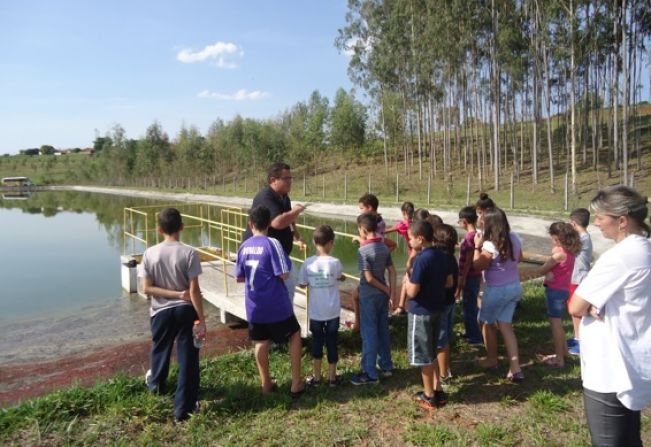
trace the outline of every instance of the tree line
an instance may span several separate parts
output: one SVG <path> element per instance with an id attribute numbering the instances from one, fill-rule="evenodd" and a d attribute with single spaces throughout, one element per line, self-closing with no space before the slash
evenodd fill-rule
<path id="1" fill-rule="evenodd" d="M 641 169 L 642 119 L 638 106 L 642 98 L 642 78 L 649 75 L 647 45 L 651 31 L 651 4 L 645 0 L 349 0 L 345 26 L 341 28 L 335 45 L 352 54 L 349 69 L 351 79 L 368 93 L 379 112 L 385 167 L 402 162 L 406 171 L 415 166 L 420 177 L 426 172 L 435 175 L 447 175 L 455 166 L 489 183 L 498 191 L 504 172 L 530 175 L 533 184 L 538 184 L 544 171 L 553 193 L 558 170 L 569 173 L 572 187 L 576 191 L 578 168 L 604 169 L 609 176 L 619 175 L 623 184 L 629 182 L 629 169 Z"/>
<path id="2" fill-rule="evenodd" d="M 333 151 L 344 154 L 364 151 L 368 144 L 367 109 L 355 96 L 355 92 L 338 89 L 331 106 L 328 98 L 314 91 L 306 101 L 300 101 L 277 117 L 269 119 L 255 119 L 238 116 L 227 122 L 217 118 L 203 135 L 195 125 L 183 126 L 174 137 L 170 137 L 158 122 L 154 122 L 147 128 L 144 137 L 137 139 L 127 138 L 124 128 L 117 124 L 103 136 L 97 136 L 92 144 L 95 154 L 91 162 L 87 163 L 78 174 L 78 181 L 92 181 L 121 185 L 132 184 L 136 178 L 145 183 L 159 179 L 195 179 L 195 184 L 220 184 L 225 176 L 236 175 L 240 172 L 264 172 L 271 161 L 285 160 L 298 166 L 317 166 L 322 156 Z"/>

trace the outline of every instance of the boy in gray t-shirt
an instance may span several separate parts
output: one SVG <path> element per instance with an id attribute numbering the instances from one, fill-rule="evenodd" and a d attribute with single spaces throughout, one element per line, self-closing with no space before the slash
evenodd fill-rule
<path id="1" fill-rule="evenodd" d="M 587 230 L 587 226 L 589 225 L 590 213 L 586 208 L 577 208 L 570 215 L 570 222 L 576 231 L 579 233 L 582 247 L 580 253 L 576 256 L 571 281 L 569 293 L 568 306 L 574 292 L 578 286 L 587 275 L 590 269 L 593 249 L 591 238 Z M 577 356 L 580 355 L 580 346 L 579 344 L 580 336 L 579 332 L 581 317 L 572 316 L 574 331 L 574 337 L 567 340 L 569 354 Z"/>
<path id="2" fill-rule="evenodd" d="M 202 271 L 197 251 L 180 243 L 180 235 L 183 225 L 179 211 L 173 208 L 165 208 L 158 215 L 158 230 L 165 237 L 163 242 L 147 249 L 143 255 L 141 276 L 144 293 L 151 296 L 150 321 L 152 336 L 152 346 L 150 356 L 150 367 L 144 379 L 150 391 L 157 392 L 163 387 L 168 376 L 170 357 L 173 345 L 176 339 L 179 376 L 175 397 L 175 421 L 182 421 L 188 418 L 190 414 L 196 410 L 199 385 L 199 351 L 193 344 L 193 329 L 195 321 L 199 321 L 199 332 L 205 335 L 206 330 L 198 278 Z"/>
<path id="3" fill-rule="evenodd" d="M 383 377 L 392 376 L 393 363 L 391 358 L 388 317 L 389 307 L 389 302 L 395 292 L 396 272 L 389 251 L 382 238 L 377 235 L 377 217 L 370 214 L 361 214 L 357 220 L 361 244 L 358 253 L 358 262 L 360 273 L 359 302 L 361 322 L 360 330 L 362 341 L 362 371 L 351 378 L 351 383 L 355 385 L 375 384 L 379 382 L 376 364 L 380 367 Z M 388 285 L 385 279 L 385 270 L 389 272 L 389 280 Z"/>

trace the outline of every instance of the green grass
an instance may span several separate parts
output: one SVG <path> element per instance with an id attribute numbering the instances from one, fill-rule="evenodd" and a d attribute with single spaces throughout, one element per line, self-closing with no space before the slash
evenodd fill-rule
<path id="1" fill-rule="evenodd" d="M 248 350 L 201 361 L 201 412 L 179 427 L 173 424 L 172 390 L 156 396 L 147 392 L 141 377 L 118 376 L 89 388 L 75 387 L 32 400 L 0 411 L 0 445 L 226 445 L 243 446 L 258 445 L 287 446 L 310 445 L 347 446 L 361 445 L 466 446 L 588 446 L 589 438 L 583 414 L 579 361 L 571 358 L 564 369 L 551 369 L 534 360 L 536 354 L 552 352 L 551 339 L 545 312 L 542 285 L 527 284 L 523 303 L 514 318 L 526 380 L 521 386 L 506 381 L 506 361 L 502 359 L 499 371 L 480 371 L 473 361 L 482 351 L 457 341 L 453 347 L 452 368 L 454 379 L 445 387 L 449 394 L 449 405 L 435 412 L 422 411 L 412 400 L 411 395 L 420 389 L 419 370 L 409 367 L 406 354 L 406 319 L 391 319 L 392 346 L 396 373 L 377 386 L 357 387 L 346 384 L 336 389 L 322 387 L 311 390 L 295 403 L 289 396 L 290 372 L 286 353 L 274 352 L 271 357 L 271 368 L 280 385 L 279 391 L 269 396 L 261 396 L 252 352 Z M 341 334 L 339 371 L 349 377 L 359 366 L 361 342 L 356 334 L 345 332 Z M 643 440 L 651 443 L 651 411 L 643 412 Z M 311 367 L 307 347 L 304 352 L 303 372 L 308 375 Z M 170 382 L 175 383 L 177 371 L 173 368 Z M 462 323 L 456 323 L 455 332 L 462 332 Z M 567 321 L 566 331 L 572 331 Z"/>

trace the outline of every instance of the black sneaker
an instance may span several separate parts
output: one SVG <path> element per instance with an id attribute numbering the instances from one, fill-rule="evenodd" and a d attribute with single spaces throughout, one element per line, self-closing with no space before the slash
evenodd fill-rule
<path id="1" fill-rule="evenodd" d="M 361 373 L 359 374 L 353 375 L 351 378 L 351 383 L 354 385 L 366 385 L 375 384 L 379 383 L 379 381 L 376 377 L 376 379 L 371 378 L 365 373 Z"/>
<path id="2" fill-rule="evenodd" d="M 414 399 L 421 408 L 429 410 L 437 410 L 437 405 L 434 397 L 427 397 L 423 391 L 420 391 L 414 394 Z"/>
<path id="3" fill-rule="evenodd" d="M 435 390 L 434 395 L 434 400 L 436 404 L 437 407 L 441 407 L 445 405 L 446 405 L 448 400 L 447 395 L 444 391 L 440 390 Z"/>

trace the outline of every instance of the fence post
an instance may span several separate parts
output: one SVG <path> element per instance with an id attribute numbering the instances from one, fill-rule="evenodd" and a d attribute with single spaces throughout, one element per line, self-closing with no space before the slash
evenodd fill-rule
<path id="1" fill-rule="evenodd" d="M 510 176 L 510 209 L 514 209 L 514 176 L 513 171 Z"/>
<path id="2" fill-rule="evenodd" d="M 396 176 L 396 203 L 400 202 L 399 201 L 399 173 L 397 173 Z"/>
<path id="3" fill-rule="evenodd" d="M 470 175 L 468 175 L 467 180 L 467 187 L 466 202 L 466 206 L 470 205 L 470 195 L 471 183 L 471 179 Z"/>
<path id="4" fill-rule="evenodd" d="M 568 211 L 569 206 L 568 189 L 568 175 L 566 171 L 564 179 L 564 211 Z"/>

